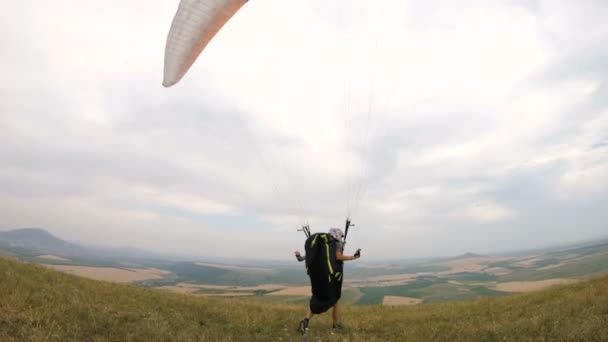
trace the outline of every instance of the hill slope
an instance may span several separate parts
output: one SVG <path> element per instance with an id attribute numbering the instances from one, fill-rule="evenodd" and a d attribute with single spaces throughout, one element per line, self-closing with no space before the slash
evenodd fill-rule
<path id="1" fill-rule="evenodd" d="M 86 341 L 163 341 L 167 340 L 228 341 L 274 341 L 299 340 L 299 335 L 293 331 L 307 308 L 301 305 L 271 304 L 248 300 L 196 297 L 90 280 L 60 273 L 35 265 L 0 258 L 0 341 L 39 340 Z M 593 281 L 522 295 L 473 301 L 422 305 L 407 307 L 362 307 L 346 306 L 342 312 L 348 328 L 342 335 L 329 335 L 330 317 L 326 314 L 313 320 L 308 340 L 365 341 L 494 340 L 605 340 L 608 335 L 608 276 Z"/>

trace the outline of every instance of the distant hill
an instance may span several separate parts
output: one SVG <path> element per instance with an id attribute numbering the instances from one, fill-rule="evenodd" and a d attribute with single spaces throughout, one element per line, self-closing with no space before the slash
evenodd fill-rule
<path id="1" fill-rule="evenodd" d="M 63 257 L 70 257 L 78 255 L 84 255 L 89 254 L 86 249 L 78 245 L 59 239 L 45 230 L 40 228 L 23 228 L 7 231 L 0 231 L 0 248 L 5 248 L 12 251 L 29 254 L 51 254 Z"/>
<path id="2" fill-rule="evenodd" d="M 36 341 L 40 340 L 61 341 L 187 341 L 288 341 L 301 340 L 301 336 L 295 331 L 298 322 L 306 312 L 306 305 L 267 303 L 252 299 L 204 298 L 91 280 L 60 273 L 34 264 L 23 264 L 0 257 L 0 341 Z M 342 316 L 347 329 L 331 336 L 331 313 L 326 313 L 313 319 L 310 326 L 309 339 L 317 341 L 602 341 L 608 336 L 607 312 L 608 304 L 608 276 L 574 285 L 561 286 L 527 294 L 488 299 L 399 307 L 342 305 Z"/>
<path id="3" fill-rule="evenodd" d="M 477 258 L 481 258 L 485 257 L 485 256 L 478 254 L 470 252 L 468 252 L 463 254 L 452 258 L 450 259 L 460 259 Z"/>
<path id="4" fill-rule="evenodd" d="M 108 247 L 86 246 L 66 241 L 55 236 L 41 228 L 22 228 L 6 231 L 0 231 L 0 248 L 18 255 L 25 256 L 33 256 L 45 254 L 50 254 L 62 257 L 81 259 L 133 260 L 142 259 L 155 259 L 166 260 L 179 259 L 172 257 L 150 252 L 130 247 Z"/>
<path id="5" fill-rule="evenodd" d="M 510 257 L 523 256 L 535 254 L 537 255 L 546 254 L 550 254 L 559 252 L 567 250 L 570 250 L 592 246 L 608 245 L 608 238 L 603 237 L 601 238 L 597 238 L 590 240 L 584 240 L 541 247 L 536 248 L 522 249 L 518 249 L 510 251 L 506 251 L 494 254 L 494 256 L 499 256 Z"/>

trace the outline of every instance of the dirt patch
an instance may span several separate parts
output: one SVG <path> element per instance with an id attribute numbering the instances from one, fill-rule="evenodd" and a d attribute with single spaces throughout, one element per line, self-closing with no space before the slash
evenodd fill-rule
<path id="1" fill-rule="evenodd" d="M 166 270 L 154 268 L 145 268 L 146 271 L 156 274 L 165 276 L 171 274 L 171 272 Z"/>
<path id="2" fill-rule="evenodd" d="M 361 264 L 356 266 L 358 267 L 356 268 L 373 269 L 381 269 L 388 270 L 401 268 L 402 266 L 387 264 Z"/>
<path id="3" fill-rule="evenodd" d="M 228 293 L 212 294 L 200 294 L 198 293 L 193 295 L 204 297 L 237 297 L 252 296 L 255 294 L 251 292 L 236 292 L 232 293 L 230 292 L 226 292 Z"/>
<path id="4" fill-rule="evenodd" d="M 388 275 L 374 276 L 366 278 L 367 281 L 376 282 L 392 281 L 403 280 L 410 280 L 416 278 L 416 274 L 395 274 L 393 275 Z"/>
<path id="5" fill-rule="evenodd" d="M 53 255 L 40 255 L 36 257 L 49 260 L 64 261 L 72 261 L 69 259 Z"/>
<path id="6" fill-rule="evenodd" d="M 178 293 L 187 294 L 196 292 L 199 289 L 195 287 L 185 287 L 179 286 L 175 285 L 177 286 L 164 286 L 154 287 L 157 289 L 165 290 Z"/>
<path id="7" fill-rule="evenodd" d="M 203 288 L 208 289 L 214 289 L 223 290 L 231 288 L 234 288 L 234 286 L 218 285 L 197 284 L 189 283 L 179 283 L 175 285 L 176 287 L 187 288 L 195 290 Z"/>
<path id="8" fill-rule="evenodd" d="M 383 298 L 383 302 L 382 304 L 387 306 L 406 305 L 413 305 L 418 304 L 422 302 L 422 299 L 409 297 L 395 296 L 384 296 Z"/>
<path id="9" fill-rule="evenodd" d="M 479 272 L 488 266 L 485 263 L 492 259 L 475 257 L 473 258 L 467 258 L 452 260 L 438 264 L 452 268 L 448 271 L 443 271 L 437 273 L 440 275 L 448 275 L 457 273 L 472 272 L 470 273 Z"/>
<path id="10" fill-rule="evenodd" d="M 361 287 L 362 286 L 373 286 L 378 287 L 399 285 L 403 285 L 408 283 L 415 279 L 418 276 L 414 274 L 397 274 L 393 275 L 387 275 L 375 276 L 364 278 L 360 278 L 348 280 L 347 283 L 351 286 Z"/>
<path id="11" fill-rule="evenodd" d="M 311 295 L 311 290 L 310 286 L 289 286 L 273 284 L 266 284 L 255 286 L 235 286 L 213 285 L 199 284 L 183 283 L 179 283 L 172 286 L 163 286 L 157 287 L 157 289 L 166 290 L 179 293 L 192 294 L 199 296 L 219 296 L 223 297 L 242 296 L 250 296 L 255 294 L 255 291 L 275 291 L 264 295 L 285 296 L 307 296 Z M 220 293 L 196 293 L 197 291 L 206 289 L 211 290 L 220 290 L 226 292 Z"/>
<path id="12" fill-rule="evenodd" d="M 43 266 L 64 272 L 92 279 L 122 283 L 127 283 L 144 280 L 153 279 L 159 279 L 163 278 L 163 275 L 168 273 L 167 271 L 152 268 L 140 269 L 131 268 L 127 269 L 104 267 L 74 266 L 70 265 L 43 265 Z"/>
<path id="13" fill-rule="evenodd" d="M 197 262 L 196 264 L 201 266 L 212 267 L 221 269 L 238 271 L 243 272 L 248 272 L 265 273 L 272 272 L 272 270 L 266 268 L 252 267 L 243 266 L 239 266 L 220 264 L 209 263 L 201 262 Z"/>
<path id="14" fill-rule="evenodd" d="M 270 293 L 266 294 L 268 295 L 283 296 L 310 296 L 311 294 L 311 287 L 309 286 L 292 286 L 281 289 L 281 290 Z"/>
<path id="15" fill-rule="evenodd" d="M 491 268 L 487 268 L 483 269 L 483 271 L 489 274 L 498 276 L 502 275 L 506 275 L 512 273 L 512 271 L 506 268 L 500 267 L 489 267 Z"/>
<path id="16" fill-rule="evenodd" d="M 220 290 L 251 291 L 256 291 L 260 290 L 269 291 L 284 288 L 287 286 L 275 284 L 264 284 L 253 286 L 246 286 L 224 285 L 198 284 L 187 283 L 179 283 L 175 286 L 199 289 L 216 289 Z"/>
<path id="17" fill-rule="evenodd" d="M 550 265 L 538 268 L 538 270 L 547 270 L 556 268 L 560 267 L 565 266 L 565 263 L 561 262 L 559 263 Z"/>
<path id="18" fill-rule="evenodd" d="M 184 283 L 179 283 L 172 286 L 161 286 L 156 288 L 180 293 L 193 293 L 201 289 L 218 290 L 227 291 L 220 294 L 204 294 L 205 296 L 218 295 L 235 295 L 235 293 L 229 291 L 240 291 L 237 293 L 245 293 L 248 295 L 252 295 L 254 291 L 270 291 L 283 289 L 287 286 L 274 284 L 265 284 L 254 286 L 239 286 L 219 285 Z M 239 292 L 241 291 L 247 291 L 245 292 Z"/>
<path id="19" fill-rule="evenodd" d="M 248 291 L 270 291 L 277 290 L 287 287 L 283 285 L 269 284 L 261 284 L 263 285 L 251 286 L 230 286 L 227 288 L 231 290 Z"/>
<path id="20" fill-rule="evenodd" d="M 570 284 L 575 283 L 581 281 L 577 279 L 563 279 L 559 278 L 557 279 L 551 279 L 539 281 L 526 281 L 512 282 L 500 283 L 496 285 L 496 289 L 501 291 L 512 292 L 528 292 L 542 289 L 553 286 L 566 284 Z"/>

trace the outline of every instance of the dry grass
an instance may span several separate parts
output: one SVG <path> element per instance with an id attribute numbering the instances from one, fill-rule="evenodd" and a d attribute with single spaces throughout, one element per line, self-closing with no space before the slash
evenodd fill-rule
<path id="1" fill-rule="evenodd" d="M 262 341 L 297 341 L 301 339 L 295 331 L 297 323 L 305 313 L 306 305 L 279 304 L 231 298 L 204 298 L 87 279 L 57 272 L 41 266 L 0 259 L 0 341 Z M 600 279 L 562 286 L 536 292 L 482 300 L 406 306 L 343 306 L 342 315 L 347 328 L 343 333 L 331 336 L 330 315 L 326 314 L 312 319 L 308 341 L 605 341 L 608 334 L 608 276 Z"/>

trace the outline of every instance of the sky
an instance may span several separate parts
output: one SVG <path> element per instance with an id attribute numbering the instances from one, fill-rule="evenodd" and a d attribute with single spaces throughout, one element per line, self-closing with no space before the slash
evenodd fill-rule
<path id="1" fill-rule="evenodd" d="M 0 3 L 0 134 L 0 230 L 39 226 L 68 241 L 107 246 L 130 246 L 165 253 L 246 258 L 285 259 L 303 247 L 304 235 L 296 229 L 308 222 L 314 232 L 342 226 L 348 214 L 355 224 L 348 235 L 347 254 L 360 247 L 368 260 L 455 255 L 467 252 L 489 253 L 546 246 L 608 236 L 608 23 L 608 4 L 604 1 L 478 1 L 250 0 L 215 37 L 180 83 L 170 88 L 161 87 L 165 40 L 179 1 L 99 0 L 26 0 Z"/>

